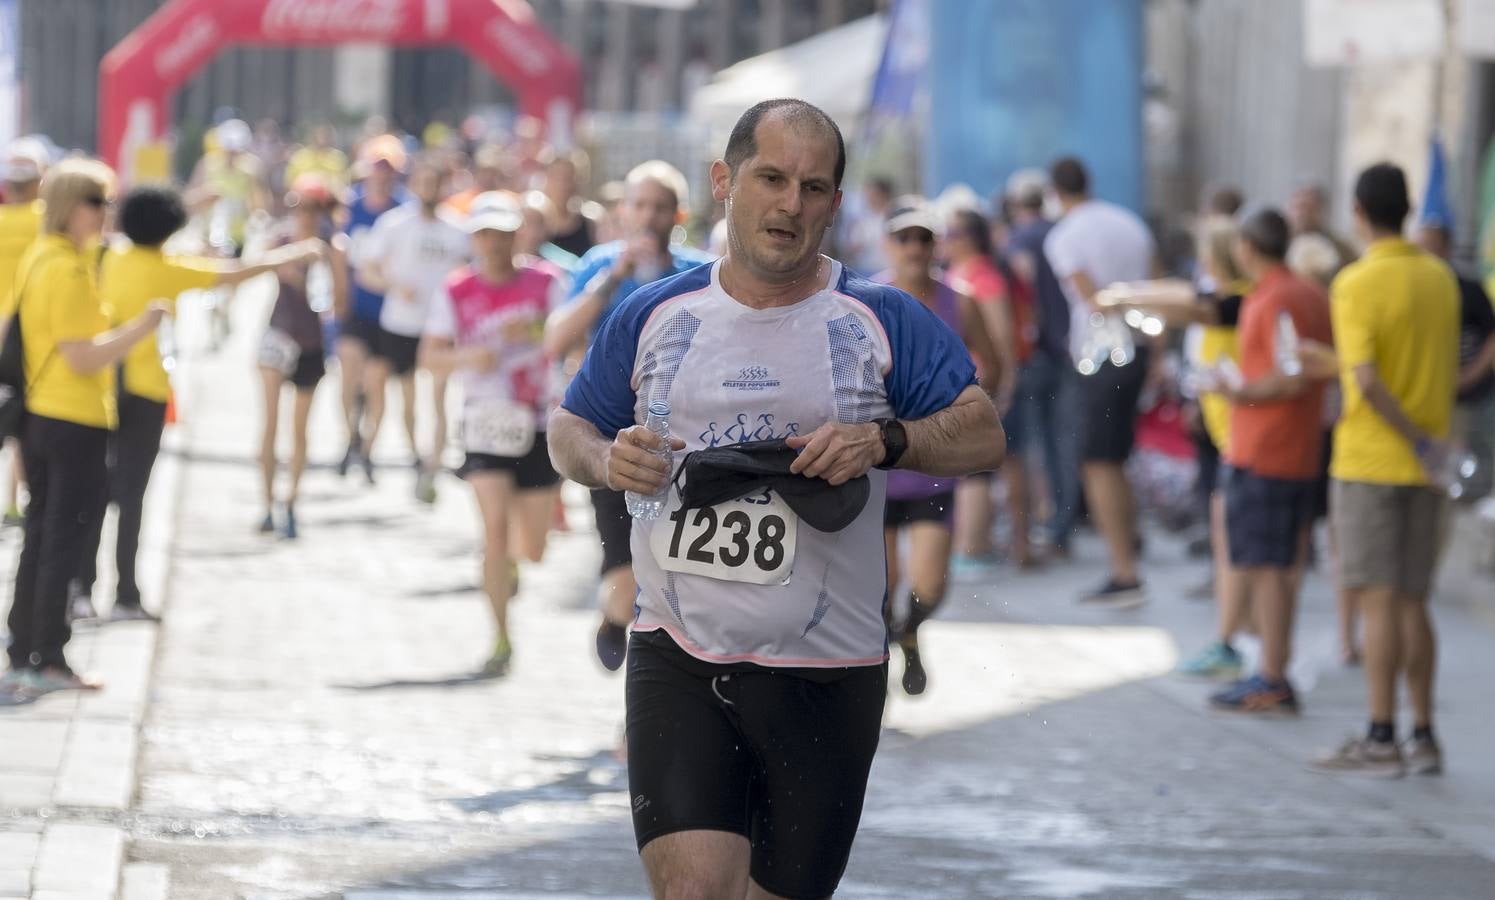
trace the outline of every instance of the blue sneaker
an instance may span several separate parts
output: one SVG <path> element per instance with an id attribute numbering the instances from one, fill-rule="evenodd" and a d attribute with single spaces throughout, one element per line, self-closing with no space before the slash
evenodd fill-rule
<path id="1" fill-rule="evenodd" d="M 1242 679 L 1210 697 L 1210 706 L 1218 710 L 1244 713 L 1296 715 L 1300 711 L 1294 690 L 1287 680 L 1275 681 L 1258 675 Z"/>
<path id="2" fill-rule="evenodd" d="M 1194 656 L 1180 662 L 1176 671 L 1180 674 L 1193 677 L 1217 679 L 1239 679 L 1242 669 L 1242 660 L 1240 654 L 1228 644 L 1217 640 Z"/>

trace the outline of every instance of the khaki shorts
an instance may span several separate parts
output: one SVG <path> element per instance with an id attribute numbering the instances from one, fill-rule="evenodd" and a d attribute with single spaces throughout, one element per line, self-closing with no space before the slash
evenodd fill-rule
<path id="1" fill-rule="evenodd" d="M 1399 595 L 1425 599 L 1429 596 L 1441 548 L 1442 533 L 1448 523 L 1444 511 L 1449 501 L 1444 493 L 1430 487 L 1375 484 L 1334 479 L 1331 486 L 1330 511 L 1340 562 L 1340 577 L 1344 588 L 1393 587 Z"/>

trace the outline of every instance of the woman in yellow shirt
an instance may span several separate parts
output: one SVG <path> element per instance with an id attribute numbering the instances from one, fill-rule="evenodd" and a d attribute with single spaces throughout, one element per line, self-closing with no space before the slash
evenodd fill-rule
<path id="1" fill-rule="evenodd" d="M 169 314 L 174 314 L 178 296 L 186 292 L 231 285 L 274 271 L 278 266 L 319 257 L 322 246 L 318 240 L 281 248 L 253 264 L 230 260 L 167 256 L 161 246 L 188 222 L 181 194 L 170 186 L 148 185 L 129 190 L 119 207 L 118 224 L 128 241 L 112 248 L 103 259 L 99 290 L 116 323 L 129 320 L 159 301 L 165 303 Z M 144 341 L 131 348 L 122 363 L 117 392 L 118 425 L 110 445 L 107 500 L 118 509 L 116 560 L 118 572 L 116 600 L 110 616 L 116 619 L 154 619 L 142 607 L 135 566 L 146 491 L 164 429 L 170 386 L 157 341 Z M 93 616 L 92 592 L 103 517 L 94 520 L 69 597 L 73 619 Z"/>
<path id="2" fill-rule="evenodd" d="M 108 312 L 100 300 L 93 271 L 91 248 L 96 247 L 108 212 L 113 173 L 100 162 L 69 159 L 50 172 L 43 184 L 43 233 L 23 257 L 17 274 L 17 304 L 25 357 L 27 418 L 22 433 L 22 455 L 32 491 L 9 621 L 11 669 L 0 680 L 0 691 L 13 698 L 63 689 L 96 688 L 98 683 L 75 674 L 63 656 L 71 632 L 67 613 L 68 581 L 76 571 L 90 525 L 103 514 L 108 436 L 116 421 L 112 369 L 132 347 L 154 333 L 166 310 L 164 304 L 152 304 L 132 320 L 111 330 Z"/>

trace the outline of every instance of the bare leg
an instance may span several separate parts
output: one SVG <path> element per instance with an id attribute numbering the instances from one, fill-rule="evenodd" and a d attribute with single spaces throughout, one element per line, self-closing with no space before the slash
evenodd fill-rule
<path id="1" fill-rule="evenodd" d="M 967 557 L 980 557 L 989 556 L 993 554 L 992 533 L 994 510 L 991 495 L 991 483 L 988 477 L 978 476 L 960 480 L 956 490 L 955 515 L 956 545 L 958 552 Z"/>
<path id="2" fill-rule="evenodd" d="M 1295 607 L 1290 569 L 1263 566 L 1247 569 L 1244 574 L 1251 586 L 1252 605 L 1256 613 L 1262 644 L 1261 674 L 1272 681 L 1284 681 L 1290 656 Z"/>
<path id="3" fill-rule="evenodd" d="M 423 458 L 420 451 L 416 425 L 417 421 L 415 372 L 412 371 L 398 378 L 402 396 L 402 406 L 403 421 L 413 459 L 418 461 Z"/>
<path id="4" fill-rule="evenodd" d="M 1251 608 L 1250 586 L 1243 574 L 1230 563 L 1224 496 L 1222 492 L 1214 491 L 1210 498 L 1211 530 L 1210 535 L 1214 565 L 1215 590 L 1217 605 L 1219 640 L 1228 645 L 1245 625 Z"/>
<path id="5" fill-rule="evenodd" d="M 918 522 L 909 527 L 911 550 L 909 564 L 910 586 L 919 609 L 910 608 L 911 630 L 930 617 L 944 598 L 947 588 L 952 538 L 950 530 L 942 524 L 930 522 Z"/>
<path id="6" fill-rule="evenodd" d="M 433 413 L 434 417 L 431 451 L 426 464 L 428 471 L 439 471 L 447 442 L 448 434 L 448 420 L 446 406 L 447 389 L 449 380 L 448 376 L 431 373 Z"/>
<path id="7" fill-rule="evenodd" d="M 641 858 L 649 878 L 654 900 L 734 900 L 748 896 L 750 851 L 748 840 L 744 836 L 722 831 L 691 830 L 672 833 L 652 840 L 641 850 Z"/>
<path id="8" fill-rule="evenodd" d="M 1378 722 L 1394 721 L 1396 706 L 1396 686 L 1402 651 L 1401 640 L 1403 625 L 1397 609 L 1397 598 L 1393 587 L 1355 588 L 1351 593 L 1364 618 L 1364 651 L 1371 720 Z"/>
<path id="9" fill-rule="evenodd" d="M 336 352 L 338 357 L 341 376 L 341 395 L 350 446 L 360 442 L 359 408 L 365 377 L 365 368 L 369 359 L 367 347 L 362 340 L 354 338 L 344 338 L 338 341 Z"/>
<path id="10" fill-rule="evenodd" d="M 263 425 L 259 459 L 262 478 L 262 495 L 267 512 L 273 509 L 275 498 L 274 485 L 277 466 L 276 449 L 279 414 L 279 402 L 284 376 L 274 369 L 261 367 L 259 371 L 262 377 L 263 393 Z"/>
<path id="11" fill-rule="evenodd" d="M 549 488 L 518 491 L 511 506 L 510 519 L 510 552 L 514 558 L 536 563 L 542 560 L 546 548 L 550 522 L 550 512 L 560 488 Z"/>
<path id="12" fill-rule="evenodd" d="M 483 581 L 493 614 L 499 643 L 507 644 L 509 639 L 507 609 L 512 587 L 508 532 L 510 517 L 509 509 L 515 494 L 512 476 L 502 472 L 481 472 L 468 477 L 476 496 L 484 530 Z"/>
<path id="13" fill-rule="evenodd" d="M 606 621 L 615 625 L 627 625 L 634 620 L 634 606 L 638 590 L 631 566 L 617 566 L 603 575 L 599 589 L 599 600 Z"/>
<path id="14" fill-rule="evenodd" d="M 1431 728 L 1434 708 L 1434 680 L 1436 661 L 1436 639 L 1425 599 L 1402 595 L 1397 600 L 1400 617 L 1404 667 L 1410 700 L 1414 715 L 1414 726 Z"/>
<path id="15" fill-rule="evenodd" d="M 1017 565 L 1027 568 L 1031 563 L 1031 554 L 1029 542 L 1030 516 L 1027 471 L 1021 454 L 1013 454 L 1006 459 L 1001 470 L 1007 488 L 1008 508 L 1012 534 L 1011 559 Z"/>
<path id="16" fill-rule="evenodd" d="M 390 369 L 388 361 L 380 358 L 370 358 L 365 367 L 363 384 L 365 403 L 363 427 L 359 438 L 363 452 L 367 456 L 371 456 L 384 416 L 386 405 L 386 390 Z"/>
<path id="17" fill-rule="evenodd" d="M 1124 584 L 1138 583 L 1136 561 L 1134 507 L 1129 486 L 1122 466 L 1118 463 L 1104 462 L 1085 462 L 1083 469 L 1085 495 L 1092 514 L 1106 544 L 1113 579 Z"/>
<path id="18" fill-rule="evenodd" d="M 299 498 L 299 487 L 306 468 L 308 455 L 308 423 L 315 393 L 315 387 L 307 389 L 298 389 L 294 395 L 293 418 L 293 450 L 290 468 L 290 491 L 288 497 L 288 503 L 294 506 Z"/>

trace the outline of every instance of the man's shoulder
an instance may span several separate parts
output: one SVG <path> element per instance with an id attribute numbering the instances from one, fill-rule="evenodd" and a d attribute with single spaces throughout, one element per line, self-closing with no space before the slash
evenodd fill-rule
<path id="1" fill-rule="evenodd" d="M 629 330 L 638 333 L 656 309 L 664 303 L 689 294 L 699 293 L 711 285 L 711 267 L 699 266 L 680 273 L 664 277 L 639 287 L 622 300 L 608 317 L 610 321 L 616 320 Z"/>
<path id="2" fill-rule="evenodd" d="M 871 279 L 843 267 L 843 273 L 835 291 L 862 304 L 880 317 L 905 303 L 919 303 L 911 295 L 892 285 Z"/>

